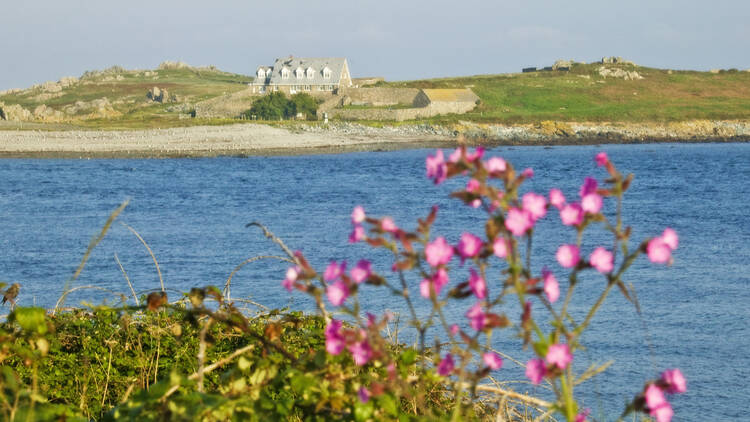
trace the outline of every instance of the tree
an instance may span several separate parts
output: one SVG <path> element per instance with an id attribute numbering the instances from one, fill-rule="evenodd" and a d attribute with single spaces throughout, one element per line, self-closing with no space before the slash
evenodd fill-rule
<path id="1" fill-rule="evenodd" d="M 285 97 L 283 93 L 278 92 L 274 92 L 255 101 L 250 109 L 243 114 L 249 117 L 254 115 L 261 119 L 272 120 L 277 120 L 285 116 L 286 107 L 289 100 Z"/>
<path id="2" fill-rule="evenodd" d="M 292 96 L 289 102 L 293 109 L 293 114 L 287 117 L 295 117 L 299 112 L 307 116 L 307 118 L 313 118 L 316 114 L 318 104 L 316 100 L 311 95 L 304 93 L 299 93 Z"/>

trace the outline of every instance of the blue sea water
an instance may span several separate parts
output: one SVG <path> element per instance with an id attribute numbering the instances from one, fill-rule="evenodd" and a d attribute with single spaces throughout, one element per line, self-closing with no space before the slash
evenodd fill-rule
<path id="1" fill-rule="evenodd" d="M 119 218 L 139 232 L 155 252 L 171 299 L 193 286 L 223 285 L 233 268 L 246 259 L 258 255 L 281 255 L 281 251 L 255 228 L 245 228 L 246 222 L 261 221 L 293 249 L 300 249 L 319 270 L 332 259 L 346 259 L 352 264 L 362 257 L 374 259 L 377 271 L 389 275 L 390 257 L 361 244 L 347 244 L 351 207 L 360 203 L 371 216 L 391 215 L 400 226 L 413 229 L 434 203 L 441 207 L 433 230 L 455 243 L 463 230 L 483 234 L 482 213 L 447 197 L 464 183 L 455 179 L 437 187 L 424 177 L 425 150 L 280 157 L 123 160 L 0 160 L 0 281 L 22 283 L 20 304 L 53 307 L 92 237 L 96 235 L 111 212 L 128 197 L 131 202 Z M 519 169 L 533 167 L 536 175 L 522 189 L 546 193 L 552 187 L 560 187 L 568 198 L 576 196 L 584 176 L 604 177 L 604 171 L 593 166 L 593 154 L 604 149 L 622 172 L 632 172 L 636 176 L 624 204 L 625 223 L 633 226 L 633 242 L 658 234 L 669 225 L 681 235 L 673 266 L 652 265 L 641 257 L 624 278 L 636 288 L 641 314 L 615 290 L 581 341 L 589 347 L 575 356 L 576 369 L 582 370 L 591 364 L 615 360 L 607 372 L 580 386 L 580 396 L 598 420 L 613 420 L 647 380 L 666 368 L 680 367 L 688 378 L 689 393 L 672 398 L 677 420 L 742 420 L 750 411 L 750 356 L 750 143 L 728 144 L 667 144 L 493 148 L 486 154 L 503 156 Z M 74 286 L 93 285 L 124 293 L 130 292 L 114 257 L 115 252 L 138 292 L 159 288 L 158 274 L 146 249 L 126 227 L 116 222 L 96 249 Z M 244 266 L 234 277 L 231 296 L 247 298 L 267 306 L 312 309 L 310 302 L 299 294 L 289 295 L 280 285 L 286 265 L 274 260 L 260 260 Z M 537 271 L 546 264 L 564 281 L 566 273 L 554 261 L 554 251 L 559 244 L 574 241 L 574 232 L 561 226 L 555 210 L 538 224 L 532 264 Z M 590 272 L 582 278 L 570 312 L 579 321 L 602 289 L 603 279 Z M 364 309 L 376 313 L 389 309 L 406 315 L 399 299 L 370 287 L 363 289 Z M 523 362 L 532 355 L 520 349 L 518 340 L 510 330 L 493 338 L 493 346 Z M 69 295 L 68 305 L 120 300 L 99 290 L 81 289 Z M 598 229 L 584 237 L 584 253 L 612 242 Z M 508 381 L 524 379 L 523 369 L 508 360 L 496 377 Z M 468 300 L 448 313 L 449 320 L 463 323 Z M 511 387 L 534 394 L 546 394 L 540 387 L 511 382 Z M 515 320 L 520 310 L 510 302 L 504 308 Z M 468 271 L 454 262 L 456 276 Z M 426 303 L 418 302 L 421 312 L 427 312 Z"/>

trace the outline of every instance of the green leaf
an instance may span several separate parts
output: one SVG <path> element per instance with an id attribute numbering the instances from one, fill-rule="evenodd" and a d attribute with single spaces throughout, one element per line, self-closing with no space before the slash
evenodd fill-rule
<path id="1" fill-rule="evenodd" d="M 33 332 L 40 334 L 45 334 L 47 331 L 47 325 L 45 320 L 46 312 L 43 308 L 37 307 L 26 307 L 22 308 L 17 308 L 9 318 L 16 321 L 24 331 Z"/>
<path id="2" fill-rule="evenodd" d="M 378 402 L 381 408 L 385 411 L 392 416 L 398 416 L 398 409 L 395 401 L 391 395 L 387 394 L 384 394 L 378 397 Z"/>
<path id="3" fill-rule="evenodd" d="M 360 421 L 365 421 L 371 418 L 374 412 L 374 407 L 372 401 L 368 401 L 367 403 L 362 403 L 358 401 L 355 404 L 354 412 L 355 420 Z"/>
<path id="4" fill-rule="evenodd" d="M 402 361 L 404 364 L 409 365 L 413 364 L 416 360 L 417 355 L 417 351 L 414 349 L 409 349 L 402 353 L 401 357 Z"/>

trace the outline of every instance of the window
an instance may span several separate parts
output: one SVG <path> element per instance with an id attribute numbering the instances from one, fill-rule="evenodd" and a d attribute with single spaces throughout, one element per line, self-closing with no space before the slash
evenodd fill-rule
<path id="1" fill-rule="evenodd" d="M 323 70 L 323 77 L 327 79 L 330 79 L 331 77 L 331 70 L 327 67 L 326 66 Z"/>
<path id="2" fill-rule="evenodd" d="M 266 77 L 264 69 L 260 68 L 262 69 L 258 69 L 257 73 L 257 77 L 260 79 L 264 79 Z"/>
<path id="3" fill-rule="evenodd" d="M 307 78 L 309 79 L 313 79 L 314 78 L 315 70 L 310 67 L 308 67 L 306 71 Z"/>
<path id="4" fill-rule="evenodd" d="M 285 68 L 282 68 L 281 73 L 282 79 L 288 79 L 290 75 L 289 69 Z"/>
<path id="5" fill-rule="evenodd" d="M 305 85 L 304 88 L 305 91 L 311 91 L 311 86 L 309 85 Z"/>
<path id="6" fill-rule="evenodd" d="M 299 79 L 303 78 L 304 76 L 304 71 L 301 69 L 303 68 L 298 67 L 295 71 L 295 76 Z"/>

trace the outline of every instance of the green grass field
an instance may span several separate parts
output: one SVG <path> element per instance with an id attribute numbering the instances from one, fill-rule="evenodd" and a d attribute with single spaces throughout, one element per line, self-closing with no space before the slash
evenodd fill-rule
<path id="1" fill-rule="evenodd" d="M 619 68 L 639 73 L 644 79 L 634 80 L 600 76 L 598 68 L 603 65 L 596 64 L 574 64 L 569 71 L 546 71 L 530 73 L 487 75 L 395 82 L 380 82 L 378 86 L 426 88 L 471 88 L 481 99 L 481 103 L 474 111 L 461 115 L 437 116 L 426 121 L 438 124 L 452 124 L 460 120 L 482 123 L 533 123 L 547 120 L 589 122 L 670 122 L 705 119 L 712 120 L 744 120 L 750 118 L 750 72 L 731 70 L 717 73 L 688 71 L 672 71 L 629 65 L 605 65 L 611 69 Z M 109 115 L 93 117 L 81 112 L 65 123 L 73 127 L 99 129 L 131 129 L 226 124 L 238 122 L 234 119 L 186 119 L 184 108 L 204 100 L 244 90 L 252 77 L 209 69 L 184 68 L 180 69 L 110 73 L 95 73 L 48 99 L 40 98 L 41 89 L 27 90 L 14 94 L 0 96 L 0 101 L 7 105 L 18 104 L 31 111 L 42 103 L 59 111 L 80 101 L 88 102 L 107 97 L 114 112 Z M 180 97 L 179 103 L 156 103 L 146 100 L 146 94 L 154 85 Z M 179 111 L 179 104 L 186 105 Z"/>
<path id="2" fill-rule="evenodd" d="M 578 121 L 667 122 L 701 119 L 729 120 L 750 118 L 750 72 L 729 71 L 718 73 L 687 71 L 672 71 L 623 65 L 605 65 L 609 68 L 621 67 L 625 70 L 635 70 L 645 78 L 640 80 L 629 80 L 601 77 L 597 70 L 601 64 L 576 64 L 567 72 L 551 71 L 519 74 L 487 75 L 387 83 L 383 86 L 426 88 L 470 88 L 481 98 L 482 104 L 468 114 L 433 118 L 434 122 L 450 122 L 460 120 L 491 123 L 531 123 L 545 120 Z"/>

